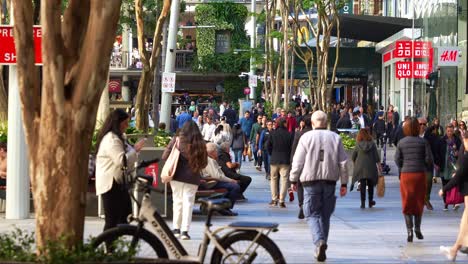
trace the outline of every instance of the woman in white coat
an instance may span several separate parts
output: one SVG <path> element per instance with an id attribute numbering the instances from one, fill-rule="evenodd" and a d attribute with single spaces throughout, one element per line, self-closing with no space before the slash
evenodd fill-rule
<path id="1" fill-rule="evenodd" d="M 131 202 L 129 194 L 123 180 L 123 174 L 124 160 L 126 160 L 128 170 L 132 169 L 133 165 L 137 158 L 137 154 L 143 146 L 144 140 L 140 141 L 133 147 L 126 142 L 124 133 L 129 125 L 129 116 L 123 109 L 117 109 L 110 114 L 105 121 L 98 135 L 97 141 L 96 172 L 96 195 L 102 195 L 103 204 L 105 215 L 105 221 L 104 230 L 117 226 L 116 224 L 127 223 L 127 217 L 131 212 Z"/>

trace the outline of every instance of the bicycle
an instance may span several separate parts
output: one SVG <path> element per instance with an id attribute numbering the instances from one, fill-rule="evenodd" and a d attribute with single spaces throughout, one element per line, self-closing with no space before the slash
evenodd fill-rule
<path id="1" fill-rule="evenodd" d="M 135 221 L 136 225 L 125 224 L 109 229 L 98 235 L 92 243 L 94 248 L 101 249 L 110 254 L 112 253 L 113 242 L 122 240 L 127 241 L 129 246 L 128 250 L 139 253 L 138 257 L 149 258 L 159 258 L 182 261 L 192 261 L 198 263 L 204 263 L 209 244 L 212 242 L 214 246 L 210 262 L 214 264 L 225 263 L 271 263 L 282 264 L 286 263 L 280 249 L 268 236 L 272 232 L 278 231 L 278 223 L 244 222 L 234 222 L 211 231 L 211 220 L 214 212 L 223 210 L 230 207 L 230 201 L 224 198 L 209 200 L 198 200 L 204 205 L 208 212 L 205 224 L 204 236 L 199 248 L 197 256 L 190 256 L 155 208 L 151 204 L 150 195 L 152 191 L 161 192 L 151 186 L 153 178 L 146 175 L 137 175 L 131 184 L 137 190 L 144 193 L 140 202 L 130 190 L 131 198 L 136 202 L 139 213 L 137 217 L 129 216 L 129 223 Z M 155 233 L 149 232 L 144 226 L 149 221 Z"/>

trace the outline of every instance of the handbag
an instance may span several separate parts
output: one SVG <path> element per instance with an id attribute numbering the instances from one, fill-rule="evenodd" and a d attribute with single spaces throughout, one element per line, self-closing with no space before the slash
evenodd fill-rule
<path id="1" fill-rule="evenodd" d="M 377 196 L 381 198 L 382 197 L 384 197 L 385 193 L 385 183 L 384 176 L 380 175 L 378 178 L 377 187 Z"/>
<path id="2" fill-rule="evenodd" d="M 177 166 L 180 154 L 179 147 L 179 138 L 177 137 L 174 144 L 170 154 L 165 163 L 162 169 L 161 174 L 161 179 L 163 183 L 167 183 L 171 181 L 173 179 Z"/>
<path id="3" fill-rule="evenodd" d="M 445 203 L 451 205 L 460 204 L 464 202 L 464 197 L 459 191 L 458 185 L 448 191 L 446 194 L 446 196 Z"/>

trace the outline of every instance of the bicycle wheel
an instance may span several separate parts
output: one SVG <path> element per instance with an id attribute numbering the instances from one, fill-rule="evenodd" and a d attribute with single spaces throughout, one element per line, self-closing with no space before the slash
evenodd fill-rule
<path id="1" fill-rule="evenodd" d="M 219 250 L 215 248 L 212 255 L 211 262 L 213 264 L 250 263 L 266 263 L 285 264 L 284 258 L 280 250 L 272 240 L 266 236 L 262 234 L 252 246 L 253 241 L 258 234 L 256 231 L 246 231 L 244 232 L 236 233 L 227 237 L 221 241 L 222 247 L 227 251 L 227 255 L 223 255 Z M 243 256 L 242 256 L 250 246 L 252 245 L 247 253 Z"/>
<path id="2" fill-rule="evenodd" d="M 92 245 L 96 249 L 100 249 L 107 253 L 111 254 L 113 250 L 124 252 L 135 251 L 135 258 L 168 258 L 168 254 L 164 246 L 158 238 L 146 229 L 142 229 L 139 231 L 138 238 L 134 237 L 137 232 L 137 227 L 129 225 L 127 226 L 122 226 L 109 229 L 97 236 Z"/>

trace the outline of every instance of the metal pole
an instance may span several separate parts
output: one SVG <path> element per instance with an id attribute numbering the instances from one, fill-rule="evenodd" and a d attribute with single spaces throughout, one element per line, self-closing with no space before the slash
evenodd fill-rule
<path id="1" fill-rule="evenodd" d="M 179 8 L 180 4 L 180 0 L 173 0 L 171 6 L 171 11 L 170 16 L 169 29 L 165 62 L 164 72 L 171 73 L 169 72 L 174 72 L 175 68 L 176 50 L 177 35 L 178 29 Z M 172 93 L 162 92 L 161 107 L 161 113 L 160 120 L 166 124 L 166 131 L 170 132 L 170 119 L 172 100 Z"/>
<path id="2" fill-rule="evenodd" d="M 28 159 L 22 117 L 20 97 L 19 91 L 16 64 L 9 66 L 9 74 L 8 81 L 9 85 L 8 108 L 8 138 L 7 147 L 8 151 L 7 164 L 8 171 L 6 195 L 6 210 L 5 219 L 24 219 L 29 218 L 30 204 L 30 191 L 28 169 Z M 13 6 L 10 6 L 10 24 L 13 25 L 14 21 L 13 10 Z"/>
<path id="3" fill-rule="evenodd" d="M 415 70 L 414 59 L 414 20 L 415 18 L 414 1 L 415 0 L 411 1 L 412 9 L 412 59 L 412 68 L 413 74 Z M 415 116 L 413 111 L 414 107 L 415 100 L 414 99 L 414 76 L 412 76 L 411 81 L 410 94 L 411 92 L 411 105 L 409 108 L 409 110 L 411 114 L 411 116 Z"/>
<path id="4" fill-rule="evenodd" d="M 251 15 L 252 28 L 252 32 L 250 42 L 251 53 L 250 62 L 250 69 L 249 76 L 253 76 L 256 72 L 256 68 L 255 59 L 253 55 L 253 52 L 256 47 L 256 0 L 251 0 L 251 9 L 252 17 Z M 255 99 L 255 86 L 251 85 L 250 86 L 250 99 Z"/>

